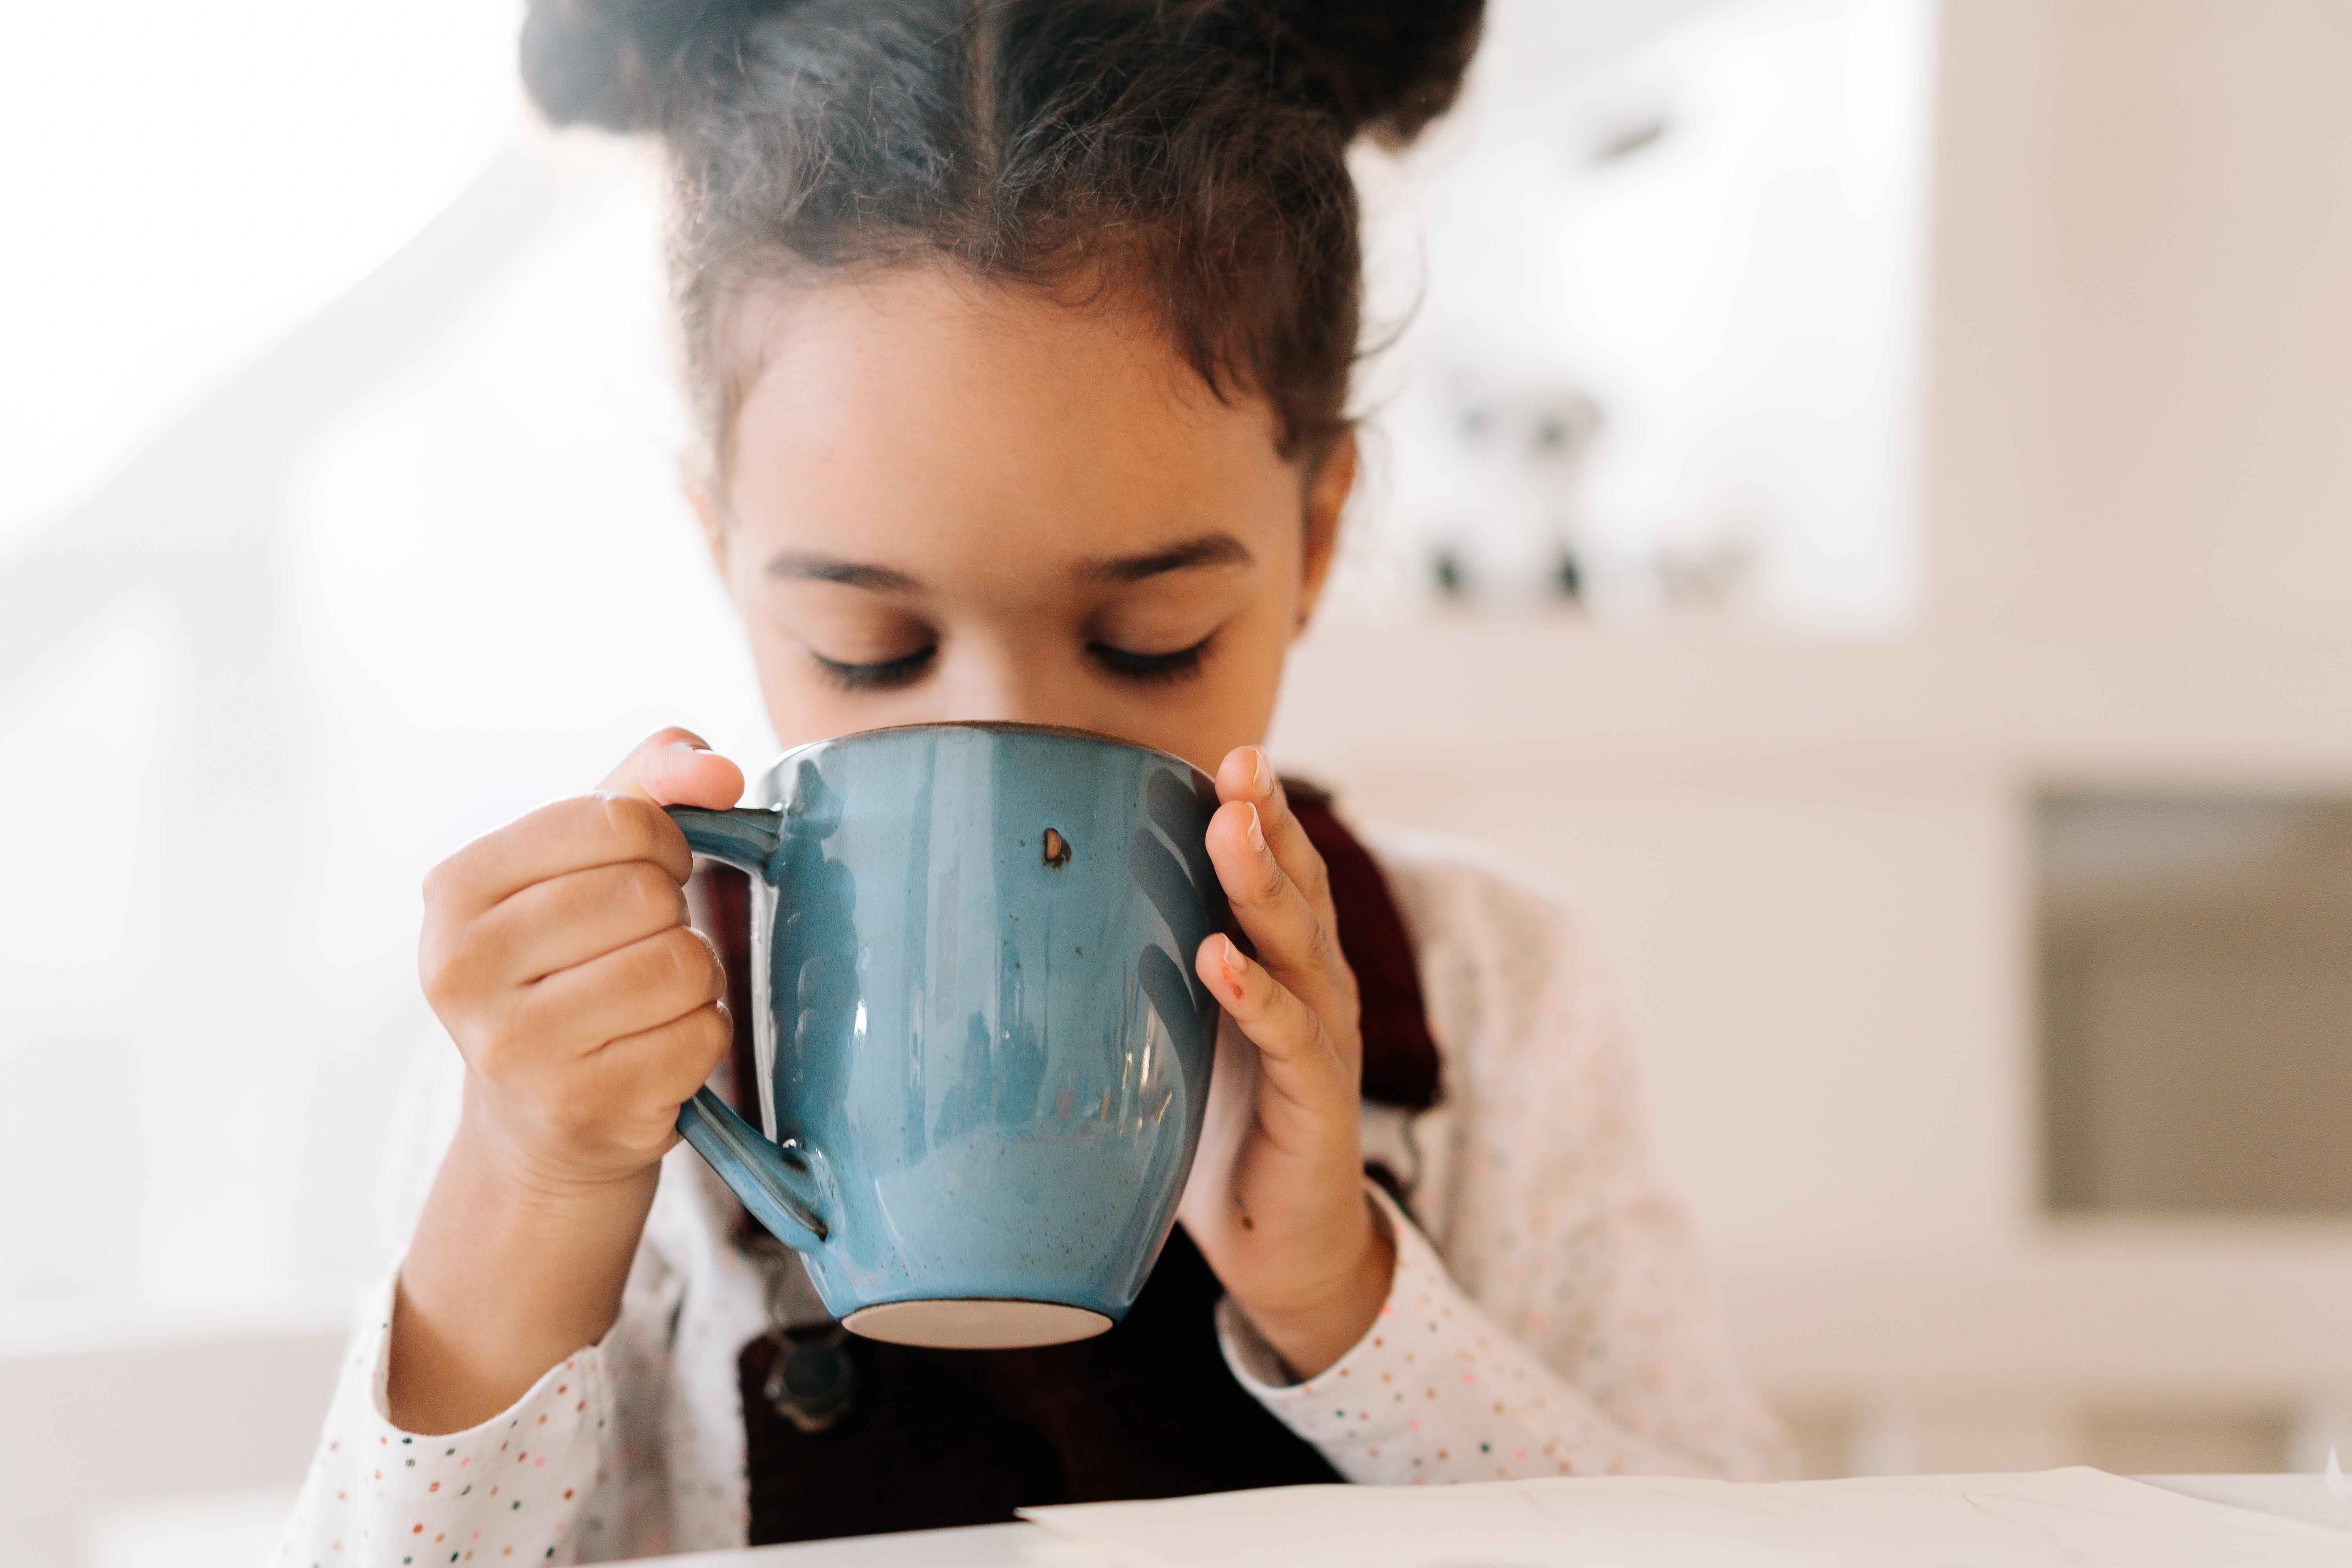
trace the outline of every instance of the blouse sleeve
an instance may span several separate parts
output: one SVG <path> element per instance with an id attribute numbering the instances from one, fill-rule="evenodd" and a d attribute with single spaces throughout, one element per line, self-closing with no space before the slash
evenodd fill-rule
<path id="1" fill-rule="evenodd" d="M 405 1433 L 388 1418 L 385 1394 L 393 1280 L 387 1278 L 374 1293 L 355 1330 L 318 1449 L 273 1562 L 290 1564 L 416 1564 L 516 1560 L 572 1563 L 583 1559 L 582 1540 L 606 1529 L 596 1498 L 608 1480 L 605 1434 L 615 1429 L 617 1414 L 609 1346 L 585 1347 L 549 1370 L 514 1405 L 480 1426 L 445 1436 Z"/>
<path id="2" fill-rule="evenodd" d="M 1338 1363 L 1315 1378 L 1297 1383 L 1228 1300 L 1219 1304 L 1219 1331 L 1229 1365 L 1245 1388 L 1287 1426 L 1315 1445 L 1345 1479 L 1360 1484 L 1434 1484 L 1560 1475 L 1719 1473 L 1613 1419 L 1594 1399 L 1505 1331 L 1454 1282 L 1429 1243 L 1377 1187 L 1367 1188 L 1397 1243 L 1397 1264 L 1390 1293 L 1367 1334 Z"/>
<path id="3" fill-rule="evenodd" d="M 1381 857 L 1413 933 L 1432 1024 L 1444 1057 L 1444 1102 L 1412 1123 L 1409 1198 L 1421 1226 L 1372 1190 L 1398 1243 L 1395 1281 L 1372 1330 L 1342 1360 L 1313 1380 L 1297 1384 L 1228 1304 L 1220 1321 L 1230 1363 L 1249 1390 L 1353 1480 L 1383 1483 L 1491 1479 L 1559 1474 L 1664 1473 L 1770 1479 L 1792 1473 L 1792 1454 L 1776 1416 L 1736 1366 L 1711 1285 L 1686 1221 L 1652 1172 L 1631 1049 L 1581 937 L 1559 900 L 1453 846 L 1406 839 Z"/>
<path id="4" fill-rule="evenodd" d="M 361 1305 L 322 1434 L 294 1510 L 271 1563 L 302 1567 L 602 1561 L 732 1545 L 743 1541 L 741 1415 L 735 1393 L 735 1351 L 764 1325 L 760 1285 L 750 1265 L 727 1244 L 719 1191 L 688 1147 L 670 1153 L 611 1331 L 548 1370 L 515 1405 L 473 1429 L 443 1436 L 404 1432 L 391 1420 L 385 1394 L 395 1270 L 388 1270 Z M 445 1036 L 426 1037 L 409 1073 L 378 1203 L 386 1235 L 406 1237 L 455 1127 L 463 1073 Z"/>

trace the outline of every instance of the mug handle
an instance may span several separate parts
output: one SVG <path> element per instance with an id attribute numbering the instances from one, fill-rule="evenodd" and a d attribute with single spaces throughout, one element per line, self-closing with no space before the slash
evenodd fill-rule
<path id="1" fill-rule="evenodd" d="M 818 1175 L 804 1163 L 796 1161 L 705 1086 L 679 1108 L 677 1129 L 756 1218 L 786 1245 L 803 1252 L 817 1248 L 829 1236 Z M 682 806 L 665 807 L 683 831 L 692 850 L 772 882 L 777 875 L 780 813 L 754 808 L 718 811 Z"/>

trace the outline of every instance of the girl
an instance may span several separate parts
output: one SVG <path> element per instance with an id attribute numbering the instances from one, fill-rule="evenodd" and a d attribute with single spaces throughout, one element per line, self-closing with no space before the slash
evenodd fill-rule
<path id="1" fill-rule="evenodd" d="M 1402 144 L 1452 100 L 1478 30 L 1479 0 L 539 0 L 522 37 L 525 79 L 552 120 L 658 133 L 676 175 L 674 270 L 690 383 L 708 442 L 690 489 L 782 741 L 950 718 L 1047 721 L 1103 731 L 1192 758 L 1218 781 L 1207 849 L 1257 957 L 1212 936 L 1196 968 L 1226 1009 L 1208 1130 L 1169 1247 L 1129 1320 L 1094 1342 L 1028 1352 L 932 1352 L 846 1339 L 672 1130 L 677 1108 L 730 1055 L 725 966 L 688 915 L 689 852 L 661 804 L 733 805 L 744 775 L 681 731 L 652 736 L 589 795 L 545 806 L 461 849 L 427 879 L 421 972 L 455 1049 L 417 1129 L 431 1184 L 404 1259 L 362 1325 L 282 1555 L 294 1563 L 592 1558 L 1008 1518 L 1016 1505 L 1324 1479 L 1414 1482 L 1635 1470 L 1770 1477 L 1785 1465 L 1774 1421 L 1731 1367 L 1682 1222 L 1648 1175 L 1624 1049 L 1572 924 L 1549 900 L 1457 845 L 1385 837 L 1369 855 L 1319 801 L 1277 782 L 1260 747 L 1289 643 L 1309 620 L 1357 466 L 1345 395 L 1359 329 L 1358 212 L 1342 153 L 1359 133 Z"/>

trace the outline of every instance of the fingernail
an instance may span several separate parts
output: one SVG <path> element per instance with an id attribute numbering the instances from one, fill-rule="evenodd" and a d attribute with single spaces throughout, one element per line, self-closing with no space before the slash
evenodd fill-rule
<path id="1" fill-rule="evenodd" d="M 1221 937 L 1223 945 L 1220 962 L 1229 976 L 1237 978 L 1247 972 L 1248 960 L 1230 937 Z"/>
<path id="2" fill-rule="evenodd" d="M 1254 791 L 1260 795 L 1270 795 L 1274 790 L 1275 779 L 1267 754 L 1264 747 L 1253 747 L 1254 765 L 1252 782 Z"/>
<path id="3" fill-rule="evenodd" d="M 1245 836 L 1252 847 L 1262 850 L 1265 847 L 1259 815 L 1255 804 L 1244 803 L 1246 814 Z"/>

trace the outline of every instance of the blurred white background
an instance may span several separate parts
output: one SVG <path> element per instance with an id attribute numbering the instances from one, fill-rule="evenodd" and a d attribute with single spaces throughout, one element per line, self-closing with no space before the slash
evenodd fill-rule
<path id="1" fill-rule="evenodd" d="M 2352 0 L 1500 0 L 1464 110 L 1404 160 L 1363 155 L 1376 318 L 1402 333 L 1366 373 L 1374 460 L 1332 613 L 1298 652 L 1276 746 L 1365 816 L 1467 832 L 1564 879 L 1619 977 L 1647 1057 L 1661 1152 L 1724 1268 L 1737 1335 L 1822 1473 L 2097 1462 L 2134 1471 L 2305 1463 L 2352 1409 L 2352 1226 L 2331 1214 L 2113 1212 L 2047 1203 L 2037 954 L 2043 795 L 2319 799 L 2352 790 Z M 734 627 L 676 485 L 684 426 L 667 379 L 655 171 L 638 149 L 534 128 L 511 78 L 516 6 L 431 1 L 389 17 L 247 0 L 200 15 L 156 4 L 21 19 L 1 188 L 21 241 L 0 258 L 0 809 L 20 826 L 0 884 L 0 1505 L 33 1564 L 249 1560 L 305 1462 L 353 1281 L 380 1262 L 370 1191 L 402 1058 L 428 1022 L 412 973 L 420 875 L 455 845 L 545 798 L 587 786 L 645 731 L 682 721 L 747 761 L 772 749 Z M 2301 1123 L 2303 1169 L 2352 1157 L 2352 1106 Z"/>

